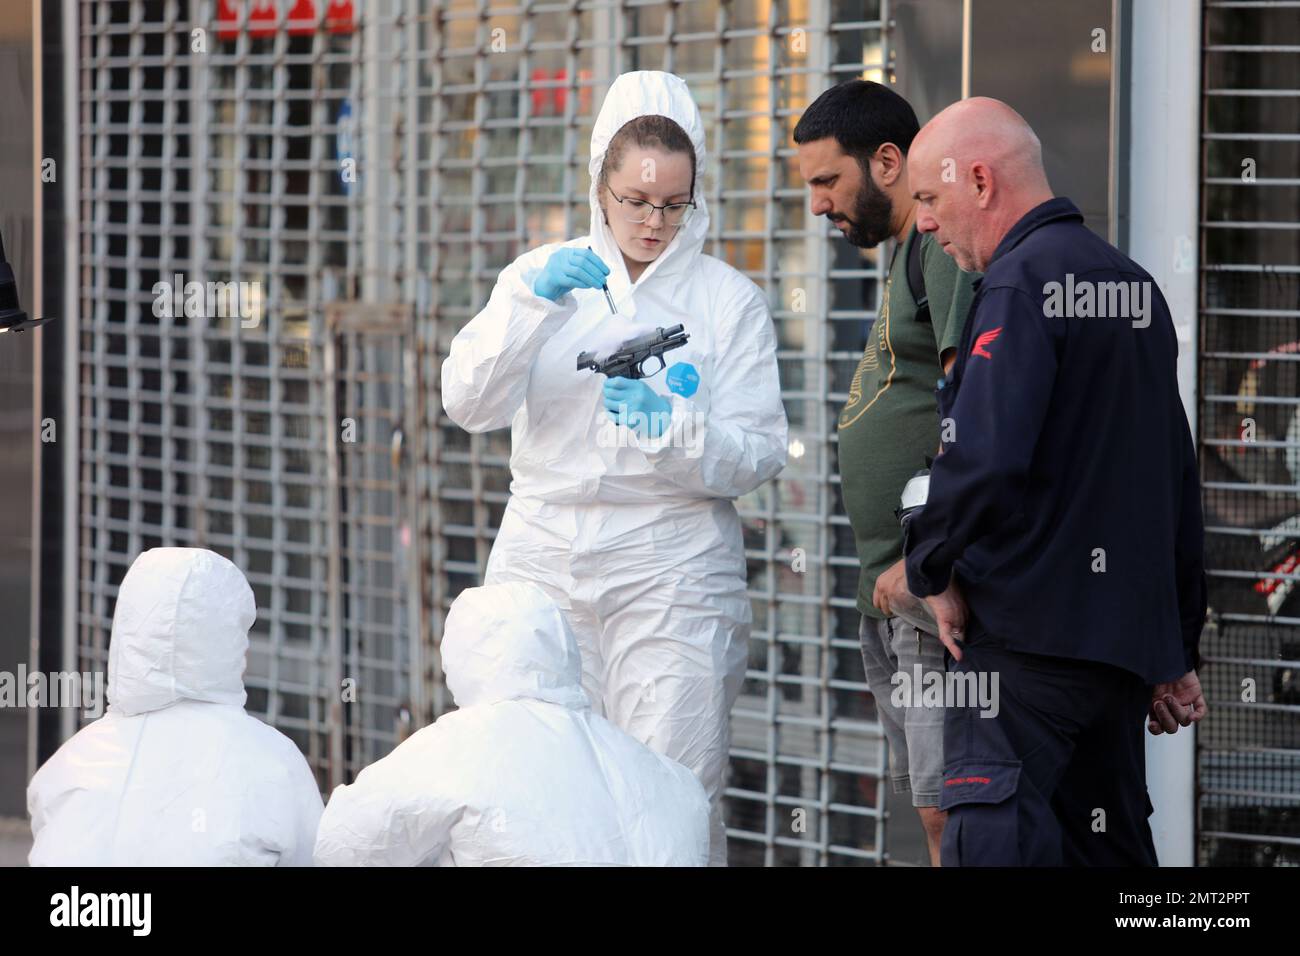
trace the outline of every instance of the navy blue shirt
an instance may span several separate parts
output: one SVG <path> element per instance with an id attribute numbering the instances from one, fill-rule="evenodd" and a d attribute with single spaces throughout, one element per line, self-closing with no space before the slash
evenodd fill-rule
<path id="1" fill-rule="evenodd" d="M 1031 210 L 1002 238 L 979 284 L 954 367 L 938 390 L 944 445 L 932 468 L 928 500 L 908 527 L 906 567 L 909 589 L 919 597 L 938 594 L 956 577 L 972 613 L 967 633 L 996 635 L 1012 650 L 1115 664 L 1155 683 L 1176 679 L 1195 667 L 1206 606 L 1200 490 L 1195 450 L 1178 389 L 1176 370 L 1178 347 L 1167 305 L 1150 274 L 1085 227 L 1082 215 L 1070 200 L 1056 197 Z"/>

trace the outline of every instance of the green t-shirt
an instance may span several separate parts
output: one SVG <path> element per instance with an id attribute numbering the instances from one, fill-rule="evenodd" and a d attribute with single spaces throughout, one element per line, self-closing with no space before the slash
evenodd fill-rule
<path id="1" fill-rule="evenodd" d="M 893 261 L 883 294 L 880 315 L 873 325 L 838 422 L 842 498 L 854 532 L 861 569 L 857 606 L 866 616 L 884 618 L 871 601 L 877 577 L 902 557 L 901 533 L 896 513 L 904 485 L 938 450 L 940 432 L 935 393 L 936 384 L 943 375 L 941 352 L 958 346 L 978 275 L 963 272 L 929 235 L 921 236 L 914 227 Z M 917 321 L 917 309 L 907 281 L 907 258 L 912 242 L 922 241 L 921 258 L 931 323 Z"/>

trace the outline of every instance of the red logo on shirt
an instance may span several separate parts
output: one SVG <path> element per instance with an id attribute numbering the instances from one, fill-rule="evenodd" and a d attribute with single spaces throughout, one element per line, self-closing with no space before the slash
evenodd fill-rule
<path id="1" fill-rule="evenodd" d="M 986 350 L 985 346 L 991 345 L 998 337 L 1002 331 L 1002 327 L 997 328 L 979 335 L 973 348 L 971 354 L 981 356 L 991 360 L 991 354 Z"/>

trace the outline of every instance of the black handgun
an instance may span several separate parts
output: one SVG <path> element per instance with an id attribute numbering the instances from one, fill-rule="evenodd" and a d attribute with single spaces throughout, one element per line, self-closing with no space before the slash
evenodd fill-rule
<path id="1" fill-rule="evenodd" d="M 665 352 L 681 347 L 687 343 L 690 335 L 683 331 L 683 325 L 679 324 L 668 328 L 660 327 L 653 333 L 626 341 L 602 362 L 598 362 L 592 352 L 582 352 L 577 358 L 577 370 L 588 368 L 610 377 L 625 377 L 631 379 L 639 379 L 651 377 L 663 369 L 666 365 L 662 357 Z M 647 372 L 642 365 L 650 358 L 658 359 L 659 367 Z"/>

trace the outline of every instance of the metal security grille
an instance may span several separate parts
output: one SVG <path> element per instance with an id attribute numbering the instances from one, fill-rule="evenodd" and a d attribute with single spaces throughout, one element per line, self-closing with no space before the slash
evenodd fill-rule
<path id="1" fill-rule="evenodd" d="M 467 435 L 442 415 L 438 367 L 455 333 L 486 301 L 498 271 L 529 246 L 580 234 L 587 227 L 587 144 L 594 115 L 613 76 L 632 69 L 668 69 L 687 79 L 709 126 L 712 251 L 766 289 L 776 322 L 791 437 L 790 465 L 780 479 L 740 501 L 755 620 L 747 680 L 735 712 L 729 819 L 733 864 L 841 864 L 884 859 L 884 748 L 858 654 L 855 546 L 839 505 L 834 424 L 879 302 L 882 254 L 863 259 L 810 215 L 789 138 L 800 111 L 826 85 L 858 74 L 879 79 L 889 68 L 887 2 L 452 2 L 368 0 L 341 22 L 324 20 L 325 0 L 66 0 L 79 23 L 80 183 L 80 479 L 76 646 L 84 667 L 103 662 L 118 582 L 140 549 L 172 544 L 210 547 L 232 557 L 254 584 L 259 610 L 249 668 L 250 708 L 295 739 L 325 784 L 345 779 L 451 705 L 438 678 L 437 644 L 446 607 L 462 588 L 477 585 L 508 495 L 508 434 Z M 152 313 L 155 282 L 250 282 L 259 318 Z"/>
<path id="2" fill-rule="evenodd" d="M 406 435 L 411 431 L 417 397 L 411 378 L 412 310 L 401 306 L 369 307 L 350 304 L 328 306 L 324 364 L 326 407 L 339 427 L 327 429 L 329 564 L 331 686 L 341 689 L 331 719 L 331 772 L 343 782 L 389 751 L 396 739 L 409 734 L 418 715 L 425 714 L 421 633 L 417 595 L 420 578 L 413 529 L 412 469 L 406 466 Z"/>
<path id="3" fill-rule="evenodd" d="M 80 501 L 75 503 L 80 532 L 77 578 L 76 653 L 84 667 L 103 667 L 117 586 L 134 556 L 145 548 L 167 545 L 204 546 L 226 554 L 247 574 L 259 604 L 246 679 L 250 707 L 298 742 L 324 784 L 343 780 L 344 734 L 395 739 L 391 715 L 362 730 L 343 723 L 335 664 L 348 597 L 329 590 L 333 563 L 349 561 L 333 498 L 324 450 L 334 422 L 326 410 L 324 302 L 356 284 L 359 264 L 356 198 L 347 196 L 334 159 L 339 102 L 348 94 L 360 53 L 356 34 L 219 38 L 207 3 L 82 2 L 75 7 L 79 36 L 81 286 L 80 295 Z M 245 282 L 247 313 L 215 315 L 201 296 L 197 309 L 155 309 L 159 281 L 184 291 L 190 282 Z M 367 649 L 347 648 L 360 702 L 372 691 L 382 696 L 391 660 L 375 662 Z M 356 762 L 382 752 L 357 748 Z"/>
<path id="4" fill-rule="evenodd" d="M 1211 604 L 1218 623 L 1207 632 L 1205 682 L 1212 715 L 1198 734 L 1199 862 L 1214 865 L 1296 865 L 1300 860 L 1300 180 L 1294 174 L 1300 166 L 1300 2 L 1209 2 L 1205 7 L 1200 431 Z"/>

